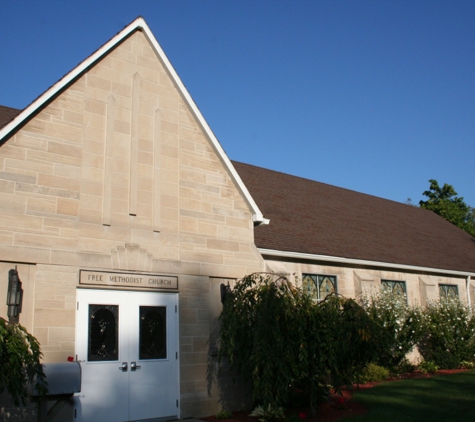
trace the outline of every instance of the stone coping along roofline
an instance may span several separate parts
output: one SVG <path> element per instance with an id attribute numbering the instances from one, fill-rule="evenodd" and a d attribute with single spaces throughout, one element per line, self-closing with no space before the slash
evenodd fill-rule
<path id="1" fill-rule="evenodd" d="M 258 225 L 264 224 L 268 224 L 269 220 L 265 219 L 262 213 L 238 174 L 216 137 L 207 123 L 187 90 L 148 26 L 142 17 L 138 17 L 101 47 L 52 86 L 18 114 L 15 118 L 0 129 L 0 144 L 13 132 L 18 128 L 25 123 L 53 98 L 57 95 L 86 70 L 94 64 L 126 38 L 134 32 L 138 30 L 142 31 L 149 41 L 178 89 L 208 138 L 220 159 L 226 168 L 229 174 L 247 202 L 253 215 L 253 222 Z"/>

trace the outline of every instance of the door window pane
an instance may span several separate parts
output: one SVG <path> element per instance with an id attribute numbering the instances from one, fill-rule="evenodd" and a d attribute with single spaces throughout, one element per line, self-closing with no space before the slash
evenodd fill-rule
<path id="1" fill-rule="evenodd" d="M 139 360 L 154 359 L 165 359 L 167 356 L 166 331 L 166 307 L 140 306 L 139 351 Z"/>
<path id="2" fill-rule="evenodd" d="M 119 307 L 116 305 L 103 305 L 89 304 L 89 321 L 88 344 L 88 361 L 118 361 L 118 334 L 119 318 L 118 311 Z"/>

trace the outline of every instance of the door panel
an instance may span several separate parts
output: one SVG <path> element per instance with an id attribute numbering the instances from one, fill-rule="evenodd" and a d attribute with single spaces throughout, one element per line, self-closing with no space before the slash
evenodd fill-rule
<path id="1" fill-rule="evenodd" d="M 179 414 L 177 400 L 179 396 L 177 348 L 178 337 L 177 302 L 178 295 L 174 294 L 139 292 L 131 292 L 79 289 L 77 295 L 78 302 L 77 319 L 77 359 L 81 362 L 82 374 L 82 390 L 75 398 L 77 419 L 81 421 L 126 421 L 157 418 L 177 418 Z"/>
<path id="2" fill-rule="evenodd" d="M 175 311 L 176 300 L 177 296 L 170 294 L 162 294 L 160 300 L 145 293 L 135 307 L 131 310 L 130 321 L 136 321 L 134 328 L 130 335 L 130 346 L 129 355 L 134 358 L 130 362 L 136 362 L 137 369 L 131 368 L 129 385 L 130 391 L 130 420 L 137 420 L 155 417 L 173 417 L 177 415 L 178 383 L 177 346 L 177 317 Z M 159 415 L 151 414 L 148 408 L 150 403 L 159 404 Z"/>

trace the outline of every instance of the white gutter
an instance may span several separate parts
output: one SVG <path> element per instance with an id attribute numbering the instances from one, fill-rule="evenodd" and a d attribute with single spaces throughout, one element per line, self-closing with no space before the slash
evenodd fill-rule
<path id="1" fill-rule="evenodd" d="M 475 276 L 475 273 L 465 272 L 458 271 L 408 265 L 389 263 L 348 258 L 322 255 L 301 253 L 295 252 L 290 252 L 259 248 L 258 251 L 263 255 L 304 260 L 324 261 L 349 265 L 356 265 L 380 267 L 391 268 L 405 270 L 424 272 L 468 277 Z"/>
<path id="2" fill-rule="evenodd" d="M 51 87 L 28 106 L 8 124 L 0 130 L 0 142 L 11 132 L 24 122 L 52 98 L 59 93 L 70 83 L 81 74 L 133 32 L 141 29 L 155 50 L 156 53 L 162 62 L 199 123 L 210 141 L 216 153 L 228 170 L 232 179 L 235 183 L 250 206 L 253 217 L 253 222 L 260 225 L 269 223 L 269 220 L 265 219 L 262 213 L 245 185 L 229 159 L 190 95 L 148 26 L 143 18 L 139 17 L 126 27 L 110 40 Z"/>
<path id="3" fill-rule="evenodd" d="M 467 299 L 467 303 L 470 310 L 471 308 L 471 304 L 470 289 L 471 277 L 469 274 L 467 277 L 466 287 Z"/>

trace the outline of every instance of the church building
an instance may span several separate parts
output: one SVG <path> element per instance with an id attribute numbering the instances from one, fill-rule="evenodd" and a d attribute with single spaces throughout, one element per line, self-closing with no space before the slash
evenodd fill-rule
<path id="1" fill-rule="evenodd" d="M 469 305 L 474 302 L 475 238 L 427 210 L 230 160 L 142 17 L 136 19 L 21 111 L 0 105 L 0 316 L 7 319 L 10 270 L 16 269 L 23 294 L 18 321 L 40 341 L 45 363 L 62 363 L 80 366 L 81 388 L 62 410 L 62 421 L 154 421 L 204 416 L 247 405 L 246 396 L 226 368 L 217 376 L 216 341 L 217 319 L 222 308 L 221 285 L 232 287 L 237 280 L 254 272 L 286 274 L 320 300 L 333 291 L 352 298 L 385 287 L 404 293 L 412 304 L 457 296 Z M 12 420 L 36 420 L 35 408 L 16 409 L 6 395 L 0 396 L 0 410 Z"/>

